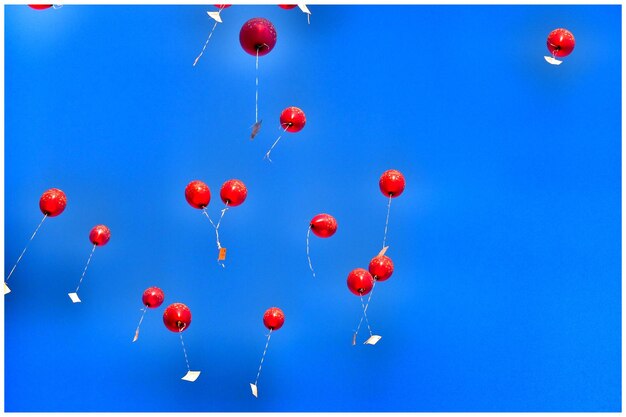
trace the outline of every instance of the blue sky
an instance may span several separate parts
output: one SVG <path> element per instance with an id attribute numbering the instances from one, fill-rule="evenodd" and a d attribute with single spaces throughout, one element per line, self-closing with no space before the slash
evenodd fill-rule
<path id="1" fill-rule="evenodd" d="M 5 277 L 41 219 L 37 200 L 46 189 L 56 187 L 66 191 L 69 206 L 61 216 L 47 219 L 10 280 L 11 293 L 5 297 L 5 411 L 619 411 L 621 407 L 621 8 L 617 6 L 313 6 L 310 26 L 302 12 L 270 6 L 234 6 L 225 10 L 203 58 L 192 66 L 213 24 L 205 14 L 212 6 L 67 6 L 37 12 L 25 6 L 5 6 Z M 350 345 L 362 306 L 345 284 L 350 270 L 366 266 L 381 248 L 387 200 L 378 189 L 378 178 L 387 169 L 400 169 L 407 181 L 406 191 L 391 204 L 387 254 L 396 265 L 392 278 L 377 285 L 367 314 L 375 332 L 384 337 L 376 346 Z M 184 187 L 195 178 L 209 184 L 213 197 L 207 212 L 215 218 L 223 206 L 218 195 L 223 181 L 237 177 L 248 186 L 248 200 L 227 212 L 220 228 L 221 243 L 229 249 L 225 269 L 217 265 L 214 233 L 207 219 L 185 202 Z M 248 130 L 254 121 L 255 59 L 242 50 L 237 36 L 243 23 L 254 16 L 271 19 L 279 36 L 274 50 L 259 59 L 259 114 L 264 127 L 252 142 Z M 194 318 L 184 337 L 191 368 L 203 371 L 196 383 L 180 381 L 187 369 L 178 336 L 162 325 L 163 308 L 176 301 L 188 305 Z M 558 68 L 545 63 L 547 33 L 560 26 L 571 30 L 577 41 L 575 50 Z M 285 325 L 273 334 L 259 383 L 259 399 L 250 393 L 266 338 L 261 316 L 271 305 L 283 309 Z M 311 236 L 311 255 L 317 278 L 309 273 L 305 243 L 308 221 L 317 213 L 330 213 L 338 220 L 338 232 L 328 240 Z M 98 223 L 108 225 L 113 235 L 106 246 L 97 248 L 80 290 L 82 303 L 73 305 L 66 294 L 74 290 L 90 252 L 89 230 Z M 280 133 L 279 113 L 288 106 L 301 107 L 308 120 L 302 132 L 284 135 L 268 162 L 262 157 Z M 138 342 L 131 342 L 140 314 L 142 291 L 155 284 L 165 291 L 164 306 L 147 312 Z"/>

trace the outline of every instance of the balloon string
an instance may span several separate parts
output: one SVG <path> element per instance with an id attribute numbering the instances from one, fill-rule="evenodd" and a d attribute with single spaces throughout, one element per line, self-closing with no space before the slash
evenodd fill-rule
<path id="1" fill-rule="evenodd" d="M 207 39 L 203 47 L 201 52 L 196 58 L 193 64 L 194 68 L 195 67 L 200 58 L 203 54 L 212 36 L 212 35 L 218 24 L 218 21 L 215 21 L 215 23 L 212 29 L 209 34 Z"/>
<path id="2" fill-rule="evenodd" d="M 138 325 L 136 329 L 135 336 L 133 341 L 137 340 L 139 332 L 140 327 L 144 318 L 144 316 L 147 310 L 148 306 L 147 305 L 141 310 L 143 311 Z"/>
<path id="3" fill-rule="evenodd" d="M 5 281 L 8 281 L 16 268 L 18 264 L 24 255 L 30 243 L 33 240 L 41 226 L 47 217 L 47 213 L 46 215 L 45 213 L 43 218 L 37 227 L 20 255 Z"/>
<path id="4" fill-rule="evenodd" d="M 384 234 L 384 238 L 382 247 L 384 248 L 386 245 L 386 241 L 388 228 L 389 216 L 390 212 L 390 208 L 392 196 L 390 195 L 387 209 L 387 213 L 385 227 Z"/>
<path id="5" fill-rule="evenodd" d="M 258 89 L 259 81 L 258 69 L 259 67 L 259 48 L 257 48 L 256 53 L 256 75 L 255 84 L 256 88 L 255 103 L 255 124 L 258 123 L 258 107 L 259 87 Z"/>
<path id="6" fill-rule="evenodd" d="M 260 375 L 262 366 L 268 347 L 272 331 L 272 329 L 270 329 L 270 331 L 267 337 L 267 341 L 265 347 L 260 363 L 254 386 L 255 385 L 257 385 Z"/>
<path id="7" fill-rule="evenodd" d="M 225 208 L 221 210 L 221 214 L 220 218 L 216 226 L 216 224 L 214 224 L 205 208 L 203 212 L 210 222 L 213 227 L 214 227 L 216 235 L 216 240 L 218 251 L 222 248 L 219 237 L 219 233 L 218 230 L 225 213 L 229 208 L 227 202 Z M 225 267 L 224 263 L 223 263 L 218 260 L 218 262 L 221 266 L 225 268 Z"/>
<path id="8" fill-rule="evenodd" d="M 306 243 L 306 249 L 309 266 L 314 278 L 316 277 L 315 273 L 313 269 L 310 256 L 309 245 L 309 240 L 311 229 L 311 227 L 309 226 L 307 234 Z"/>
<path id="9" fill-rule="evenodd" d="M 287 127 L 284 128 L 283 133 L 281 133 L 281 134 L 273 144 L 267 153 L 265 154 L 264 159 L 268 159 L 271 163 L 270 154 L 271 152 L 277 144 L 282 137 L 282 136 L 287 130 L 291 125 L 292 124 L 288 124 Z"/>
<path id="10" fill-rule="evenodd" d="M 96 246 L 94 243 L 92 250 L 90 254 L 87 262 L 80 279 L 77 287 L 75 291 L 77 293 L 85 275 L 88 267 L 89 265 L 96 248 Z"/>
<path id="11" fill-rule="evenodd" d="M 179 332 L 181 343 L 183 350 L 186 363 L 188 370 L 189 372 L 190 370 L 190 366 L 188 360 L 187 354 L 183 339 L 182 332 L 184 330 L 185 326 L 184 324 L 183 327 L 179 329 Z"/>
<path id="12" fill-rule="evenodd" d="M 375 279 L 373 285 L 373 286 L 368 297 L 368 299 L 363 309 L 364 310 L 364 314 L 361 318 L 357 327 L 357 329 L 354 335 L 354 340 L 355 340 L 357 336 L 361 326 L 363 319 L 364 316 L 367 318 L 366 316 L 366 312 L 368 308 L 370 302 L 374 291 L 375 285 L 377 281 Z M 370 336 L 371 334 L 371 328 L 370 330 Z M 369 324 L 368 322 L 368 326 L 369 328 Z"/>
<path id="13" fill-rule="evenodd" d="M 366 323 L 370 334 L 370 336 L 372 336 L 372 332 L 371 329 L 367 316 L 366 312 L 367 308 L 364 304 L 363 301 L 363 297 L 361 294 L 360 298 L 363 310 L 363 315 L 365 318 Z"/>

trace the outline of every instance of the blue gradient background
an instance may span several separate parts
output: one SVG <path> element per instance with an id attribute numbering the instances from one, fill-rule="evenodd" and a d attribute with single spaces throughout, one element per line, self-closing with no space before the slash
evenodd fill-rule
<path id="1" fill-rule="evenodd" d="M 223 11 L 222 20 L 198 66 L 191 67 L 213 24 L 205 13 L 214 6 L 69 6 L 37 12 L 25 6 L 5 6 L 5 277 L 42 216 L 37 205 L 42 192 L 54 186 L 66 191 L 69 203 L 63 215 L 46 221 L 9 282 L 13 292 L 5 297 L 5 411 L 619 411 L 621 407 L 621 12 L 620 6 L 311 6 L 311 25 L 298 9 L 285 11 L 275 6 L 234 6 Z M 361 311 L 360 300 L 348 291 L 345 280 L 351 269 L 365 266 L 381 248 L 387 201 L 377 188 L 380 174 L 391 167 L 405 173 L 406 192 L 392 203 L 388 240 L 395 270 L 391 279 L 377 286 L 368 313 L 373 329 L 384 337 L 376 346 L 350 345 Z M 218 188 L 229 178 L 240 178 L 249 188 L 248 200 L 227 213 L 220 229 L 222 242 L 228 249 L 227 268 L 217 265 L 214 233 L 206 219 L 184 201 L 184 189 L 189 180 L 202 179 L 213 191 L 209 212 L 214 218 L 222 207 Z M 272 20 L 279 37 L 274 51 L 259 60 L 261 133 L 251 142 L 248 129 L 254 120 L 254 58 L 242 51 L 237 37 L 243 22 L 258 15 Z M 189 305 L 194 319 L 184 335 L 192 368 L 203 372 L 194 384 L 180 380 L 186 368 L 178 336 L 164 329 L 161 316 L 166 305 L 179 301 Z M 576 48 L 559 68 L 544 62 L 546 35 L 557 26 L 570 29 L 576 38 Z M 337 217 L 339 230 L 331 239 L 311 238 L 311 254 L 318 278 L 312 279 L 304 251 L 308 220 L 322 211 Z M 286 313 L 285 327 L 273 334 L 259 383 L 259 399 L 249 393 L 266 339 L 261 314 L 275 304 Z M 308 115 L 305 130 L 282 138 L 268 163 L 262 156 L 279 134 L 278 117 L 284 107 L 300 106 Z M 66 294 L 75 288 L 90 250 L 89 229 L 102 222 L 113 230 L 109 245 L 97 249 L 80 291 L 82 304 L 72 304 Z M 142 290 L 154 284 L 164 289 L 167 299 L 160 309 L 147 311 L 138 343 L 130 343 L 140 316 Z"/>

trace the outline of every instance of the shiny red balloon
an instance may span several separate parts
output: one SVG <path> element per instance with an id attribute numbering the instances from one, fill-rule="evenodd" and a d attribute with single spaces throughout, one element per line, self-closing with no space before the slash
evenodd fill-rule
<path id="1" fill-rule="evenodd" d="M 244 51 L 256 57 L 258 50 L 258 56 L 263 56 L 269 53 L 275 46 L 277 38 L 277 33 L 272 23 L 268 20 L 264 18 L 253 18 L 245 22 L 240 31 L 240 43 Z"/>
<path id="2" fill-rule="evenodd" d="M 306 123 L 306 118 L 304 112 L 300 108 L 292 106 L 287 108 L 283 110 L 280 116 L 280 122 L 281 126 L 289 132 L 293 133 L 298 132 L 303 129 Z"/>
<path id="3" fill-rule="evenodd" d="M 220 192 L 220 196 L 223 202 L 229 206 L 232 207 L 238 206 L 244 202 L 247 196 L 247 189 L 242 181 L 236 179 L 232 179 L 225 182 L 222 186 Z"/>
<path id="4" fill-rule="evenodd" d="M 233 6 L 230 4 L 218 4 L 214 5 L 214 6 L 220 9 L 224 9 Z"/>
<path id="5" fill-rule="evenodd" d="M 357 268 L 350 272 L 347 279 L 347 283 L 349 290 L 354 294 L 360 296 L 368 294 L 372 290 L 374 281 L 372 275 L 366 270 L 362 268 Z"/>
<path id="6" fill-rule="evenodd" d="M 188 203 L 193 207 L 198 209 L 202 209 L 209 205 L 211 197 L 210 188 L 203 182 L 198 180 L 194 180 L 189 183 L 186 187 L 185 192 L 185 197 Z"/>
<path id="7" fill-rule="evenodd" d="M 370 261 L 368 269 L 374 280 L 380 281 L 384 281 L 388 279 L 393 273 L 394 267 L 392 260 L 388 257 L 384 255 L 380 255 L 375 257 Z"/>
<path id="8" fill-rule="evenodd" d="M 173 332 L 177 332 L 186 330 L 189 326 L 191 322 L 191 313 L 189 308 L 185 304 L 181 303 L 175 303 L 168 306 L 165 310 L 163 316 L 163 321 L 165 325 L 169 330 Z"/>
<path id="9" fill-rule="evenodd" d="M 59 215 L 63 212 L 66 207 L 67 203 L 67 199 L 65 193 L 59 189 L 53 188 L 44 192 L 40 198 L 39 206 L 42 212 L 49 217 L 54 217 Z"/>
<path id="10" fill-rule="evenodd" d="M 107 226 L 103 225 L 97 225 L 91 229 L 89 236 L 90 241 L 97 246 L 104 246 L 110 240 L 111 234 L 110 230 Z"/>
<path id="11" fill-rule="evenodd" d="M 379 182 L 379 186 L 381 191 L 385 196 L 395 198 L 401 195 L 404 190 L 405 186 L 405 180 L 402 174 L 399 171 L 391 169 L 384 172 L 381 176 Z"/>
<path id="12" fill-rule="evenodd" d="M 53 6 L 52 4 L 29 4 L 28 6 L 34 9 L 38 10 L 42 10 L 47 9 Z"/>
<path id="13" fill-rule="evenodd" d="M 560 57 L 564 57 L 570 54 L 573 50 L 575 46 L 575 40 L 573 34 L 567 30 L 562 28 L 559 28 L 554 30 L 548 35 L 547 40 L 547 46 L 549 51 L 555 56 Z"/>
<path id="14" fill-rule="evenodd" d="M 276 307 L 272 307 L 265 311 L 263 318 L 263 322 L 266 327 L 271 330 L 276 330 L 280 329 L 283 325 L 285 320 L 285 316 L 282 310 Z"/>
<path id="15" fill-rule="evenodd" d="M 337 223 L 336 219 L 332 216 L 328 214 L 323 213 L 317 215 L 313 217 L 310 223 L 310 227 L 313 233 L 317 236 L 322 238 L 326 238 L 330 237 L 336 233 L 337 227 Z"/>
<path id="16" fill-rule="evenodd" d="M 156 308 L 160 306 L 164 301 L 164 293 L 159 287 L 153 286 L 155 287 L 150 287 L 145 290 L 142 296 L 142 303 L 150 308 Z"/>
<path id="17" fill-rule="evenodd" d="M 298 6 L 296 5 L 283 5 L 285 4 L 281 5 L 279 4 L 278 6 L 283 9 L 292 9 L 296 7 Z"/>

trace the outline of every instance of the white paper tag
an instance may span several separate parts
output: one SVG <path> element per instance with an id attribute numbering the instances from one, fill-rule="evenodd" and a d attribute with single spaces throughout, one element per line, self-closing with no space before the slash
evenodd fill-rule
<path id="1" fill-rule="evenodd" d="M 556 59 L 550 56 L 544 56 L 544 59 L 549 63 L 553 65 L 559 65 L 563 62 L 561 61 Z"/>
<path id="2" fill-rule="evenodd" d="M 373 335 L 365 341 L 364 344 L 374 345 L 383 337 L 378 335 L 377 335 Z"/>
<path id="3" fill-rule="evenodd" d="M 253 395 L 256 397 L 258 397 L 258 395 L 257 386 L 254 384 L 250 383 L 250 387 Z"/>
<path id="4" fill-rule="evenodd" d="M 252 140 L 257 135 L 261 128 L 262 120 L 259 121 L 252 125 L 251 139 Z"/>
<path id="5" fill-rule="evenodd" d="M 303 12 L 310 15 L 311 13 L 310 11 L 305 4 L 298 4 L 298 6 L 302 12 Z"/>
<path id="6" fill-rule="evenodd" d="M 208 16 L 215 20 L 216 21 L 220 23 L 222 23 L 221 17 L 219 12 L 215 12 L 207 11 Z"/>
<path id="7" fill-rule="evenodd" d="M 79 298 L 77 293 L 68 293 L 68 295 L 74 304 L 75 303 L 79 303 L 81 302 L 80 298 Z"/>
<path id="8" fill-rule="evenodd" d="M 139 333 L 139 329 L 137 329 L 134 337 L 132 342 L 134 342 L 138 339 Z"/>
<path id="9" fill-rule="evenodd" d="M 4 293 L 5 295 L 11 292 L 10 288 L 8 286 L 5 281 L 4 286 Z"/>
<path id="10" fill-rule="evenodd" d="M 378 254 L 377 256 L 384 256 L 389 246 L 385 246 Z"/>
<path id="11" fill-rule="evenodd" d="M 201 372 L 199 371 L 188 371 L 181 379 L 186 381 L 193 382 L 198 378 Z"/>
<path id="12" fill-rule="evenodd" d="M 352 345 L 355 346 L 356 344 L 357 333 L 354 333 L 353 336 L 352 341 Z"/>

